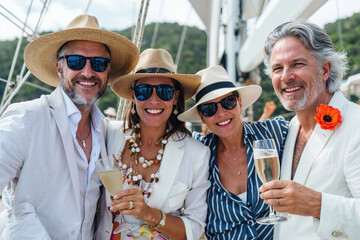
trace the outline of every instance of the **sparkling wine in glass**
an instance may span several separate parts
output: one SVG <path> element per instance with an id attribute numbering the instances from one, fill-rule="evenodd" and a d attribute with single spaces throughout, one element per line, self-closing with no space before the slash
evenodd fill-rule
<path id="1" fill-rule="evenodd" d="M 123 190 L 123 178 L 122 174 L 121 169 L 117 164 L 114 157 L 113 156 L 109 156 L 108 158 L 99 159 L 96 163 L 96 170 L 104 186 L 111 196 L 113 196 L 117 193 Z M 122 231 L 126 225 L 126 222 L 122 214 L 115 216 L 115 220 L 121 224 L 114 230 L 114 234 L 116 234 Z"/>
<path id="2" fill-rule="evenodd" d="M 119 169 L 113 169 L 115 170 L 111 170 L 99 171 L 98 173 L 101 180 L 103 184 L 112 197 L 113 196 L 117 193 L 121 191 L 123 187 L 122 176 L 121 170 Z"/>
<path id="3" fill-rule="evenodd" d="M 260 179 L 263 183 L 269 182 L 273 180 L 278 180 L 280 175 L 280 167 L 278 153 L 275 144 L 274 139 L 267 139 L 263 140 L 254 141 L 253 145 L 253 149 L 255 165 L 256 171 Z M 272 204 L 270 207 L 270 213 L 268 217 L 259 218 L 257 221 L 260 224 L 266 224 L 266 225 L 279 223 L 287 220 L 287 218 L 283 216 L 279 216 L 275 215 Z"/>
<path id="4" fill-rule="evenodd" d="M 119 192 L 123 189 L 123 181 L 121 170 L 112 160 L 112 159 L 111 155 L 108 159 L 101 159 L 96 162 L 96 169 L 102 182 L 106 189 L 110 194 L 112 196 Z"/>

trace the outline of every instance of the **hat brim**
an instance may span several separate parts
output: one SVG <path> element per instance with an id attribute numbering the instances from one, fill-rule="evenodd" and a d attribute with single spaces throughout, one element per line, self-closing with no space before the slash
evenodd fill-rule
<path id="1" fill-rule="evenodd" d="M 189 74 L 175 74 L 153 73 L 140 73 L 136 74 L 131 74 L 124 76 L 118 78 L 111 83 L 111 87 L 113 91 L 119 96 L 127 100 L 131 100 L 131 96 L 130 91 L 132 82 L 139 79 L 149 77 L 166 77 L 174 79 L 178 81 L 182 86 L 184 90 L 184 96 L 185 100 L 189 99 L 195 94 L 196 90 L 200 84 L 201 80 L 201 76 L 197 75 Z"/>
<path id="2" fill-rule="evenodd" d="M 49 34 L 40 37 L 29 43 L 24 52 L 24 59 L 27 66 L 34 76 L 45 83 L 55 87 L 59 85 L 60 80 L 56 70 L 57 54 L 60 47 L 65 43 L 70 41 L 81 40 L 98 42 L 104 44 L 109 48 L 111 57 L 111 69 L 109 75 L 109 83 L 111 83 L 115 78 L 129 73 L 136 65 L 139 59 L 139 51 L 135 44 L 134 44 L 126 38 L 116 33 L 100 29 L 88 28 L 72 28 Z"/>
<path id="3" fill-rule="evenodd" d="M 198 112 L 197 107 L 199 105 L 225 95 L 231 92 L 236 91 L 238 92 L 242 102 L 242 108 L 245 109 L 255 102 L 260 96 L 262 91 L 261 87 L 256 85 L 252 85 L 250 86 L 231 88 L 224 88 L 212 91 L 203 97 L 192 107 L 183 113 L 179 115 L 178 114 L 178 119 L 185 122 L 201 122 L 201 118 Z"/>

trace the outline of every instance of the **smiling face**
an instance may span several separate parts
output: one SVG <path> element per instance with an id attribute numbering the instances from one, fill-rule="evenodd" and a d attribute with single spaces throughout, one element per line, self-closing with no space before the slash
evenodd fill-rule
<path id="1" fill-rule="evenodd" d="M 179 94 L 179 90 L 176 90 L 173 98 L 169 101 L 163 101 L 157 96 L 155 88 L 153 88 L 151 97 L 145 101 L 141 101 L 136 98 L 133 90 L 131 89 L 132 102 L 136 105 L 136 111 L 140 119 L 141 128 L 147 127 L 152 128 L 156 127 L 159 131 L 166 130 L 167 122 L 170 116 L 173 111 L 173 105 L 177 105 L 177 99 Z M 144 84 L 155 85 L 166 84 L 175 87 L 171 79 L 166 77 L 147 77 L 140 79 L 136 82 L 136 86 Z"/>
<path id="2" fill-rule="evenodd" d="M 218 136 L 222 138 L 230 137 L 236 135 L 242 131 L 242 125 L 241 114 L 242 110 L 241 99 L 239 96 L 238 103 L 232 110 L 227 110 L 222 107 L 220 103 L 217 104 L 217 112 L 212 116 L 206 117 L 199 112 L 199 114 L 202 120 L 212 132 Z M 218 102 L 227 97 L 233 95 L 233 93 L 229 93 L 225 95 L 204 103 L 203 104 Z"/>
<path id="3" fill-rule="evenodd" d="M 306 110 L 318 106 L 321 101 L 330 94 L 326 92 L 326 80 L 328 79 L 330 71 L 330 64 L 326 63 L 319 69 L 316 57 L 307 50 L 299 39 L 292 37 L 289 37 L 278 40 L 274 46 L 270 58 L 270 70 L 273 86 L 276 93 L 286 110 L 295 111 Z"/>
<path id="4" fill-rule="evenodd" d="M 67 65 L 66 59 L 61 59 L 56 65 L 58 74 L 60 78 L 62 88 L 64 91 L 75 104 L 79 108 L 89 109 L 103 93 L 106 89 L 110 68 L 110 64 L 104 72 L 97 72 L 93 70 L 89 60 L 86 60 L 86 63 L 83 69 L 79 70 L 72 70 Z M 105 45 L 100 43 L 88 41 L 71 41 L 66 44 L 66 50 L 64 55 L 81 55 L 87 57 L 100 57 L 109 58 Z"/>

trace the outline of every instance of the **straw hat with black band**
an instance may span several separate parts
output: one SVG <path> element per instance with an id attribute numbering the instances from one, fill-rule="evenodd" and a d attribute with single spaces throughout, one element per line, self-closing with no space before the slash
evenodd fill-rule
<path id="1" fill-rule="evenodd" d="M 260 97 L 262 90 L 261 86 L 255 85 L 248 86 L 242 87 L 236 87 L 232 81 L 230 80 L 226 71 L 223 67 L 219 66 L 212 66 L 198 72 L 197 75 L 201 76 L 202 80 L 200 85 L 197 90 L 194 96 L 196 102 L 194 106 L 188 110 L 178 116 L 178 119 L 182 121 L 195 122 L 201 122 L 201 119 L 197 109 L 199 105 L 225 95 L 234 91 L 238 92 L 241 99 L 242 106 L 243 110 L 252 104 Z"/>
<path id="2" fill-rule="evenodd" d="M 67 42 L 77 40 L 81 40 L 97 42 L 105 44 L 110 51 L 110 63 L 111 69 L 109 73 L 109 83 L 111 83 L 115 78 L 129 73 L 137 64 L 139 57 L 139 51 L 135 44 L 134 44 L 126 38 L 116 33 L 100 29 L 98 21 L 96 17 L 88 15 L 80 15 L 70 22 L 65 30 L 60 31 L 42 36 L 29 43 L 24 52 L 24 59 L 27 66 L 34 76 L 45 83 L 55 87 L 59 85 L 60 81 L 56 69 L 57 55 L 59 48 Z"/>
<path id="3" fill-rule="evenodd" d="M 178 81 L 182 86 L 184 90 L 184 94 L 185 100 L 189 99 L 195 92 L 201 81 L 201 76 L 193 74 L 177 74 L 176 72 L 175 65 L 171 56 L 166 50 L 162 49 L 146 49 L 141 53 L 139 62 L 134 70 L 135 73 L 120 77 L 115 80 L 111 85 L 112 90 L 119 96 L 128 100 L 131 100 L 131 96 L 130 91 L 132 82 L 139 79 L 149 77 L 166 77 L 174 79 Z"/>

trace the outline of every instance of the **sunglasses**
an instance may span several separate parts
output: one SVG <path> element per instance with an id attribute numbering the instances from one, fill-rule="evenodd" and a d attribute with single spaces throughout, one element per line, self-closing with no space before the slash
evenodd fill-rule
<path id="1" fill-rule="evenodd" d="M 218 107 L 217 107 L 219 102 L 223 108 L 227 110 L 231 110 L 234 109 L 237 104 L 237 97 L 235 94 L 226 97 L 222 99 L 218 102 L 213 102 L 197 106 L 198 111 L 201 112 L 202 115 L 206 117 L 210 117 L 216 114 Z"/>
<path id="2" fill-rule="evenodd" d="M 86 64 L 86 60 L 89 59 L 91 64 L 92 69 L 96 72 L 104 72 L 107 68 L 108 64 L 110 61 L 110 59 L 101 57 L 87 57 L 79 55 L 66 55 L 61 57 L 60 56 L 59 60 L 65 58 L 67 62 L 68 67 L 73 70 L 79 70 L 83 69 Z"/>
<path id="3" fill-rule="evenodd" d="M 171 86 L 166 84 L 156 85 L 142 84 L 134 87 L 135 96 L 138 100 L 143 101 L 147 100 L 151 97 L 153 92 L 153 88 L 155 88 L 157 96 L 162 100 L 165 101 L 169 101 L 173 98 L 175 89 Z"/>

